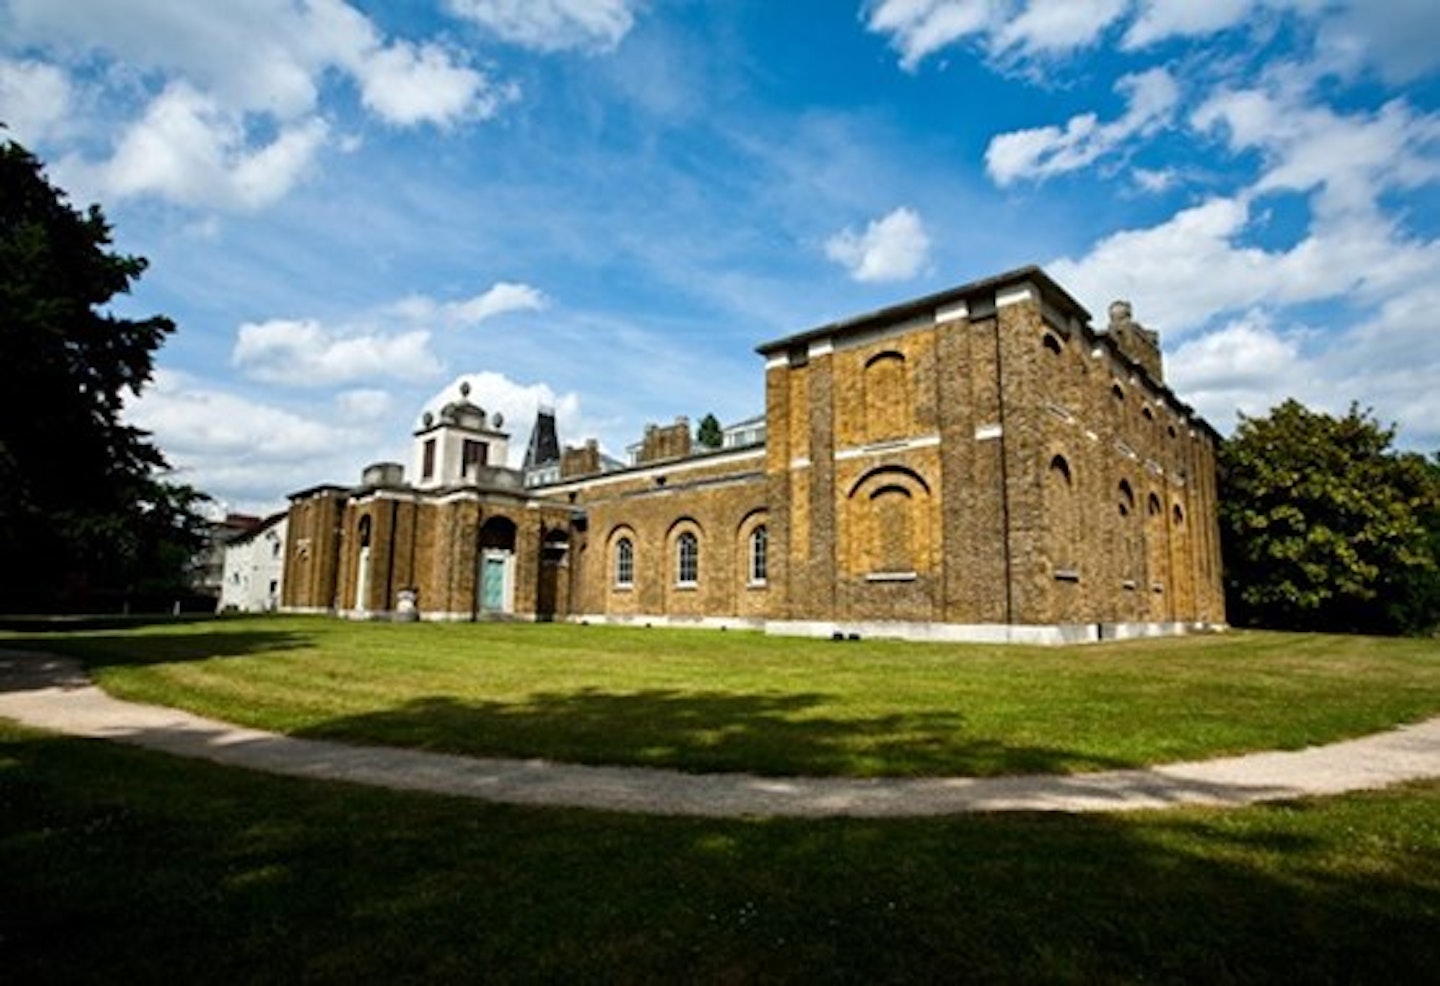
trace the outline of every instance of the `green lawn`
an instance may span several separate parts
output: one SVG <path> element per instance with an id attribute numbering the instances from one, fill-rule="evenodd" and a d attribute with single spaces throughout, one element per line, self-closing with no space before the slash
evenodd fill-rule
<path id="1" fill-rule="evenodd" d="M 1440 713 L 1440 645 L 1433 641 L 1241 632 L 1190 638 L 1065 648 L 782 639 L 749 633 L 548 625 L 354 624 L 320 617 L 226 620 L 46 634 L 0 634 L 0 646 L 40 647 L 79 655 L 106 689 L 123 697 L 175 706 L 249 725 L 302 735 L 482 754 L 715 771 L 832 775 L 990 775 L 1026 772 L 1070 772 L 1187 759 L 1262 748 L 1295 748 L 1375 731 Z"/>
<path id="2" fill-rule="evenodd" d="M 1233 810 L 1186 810 L 1111 816 L 1009 815 L 909 821 L 713 821 L 520 808 L 269 777 L 102 743 L 55 738 L 0 724 L 0 976 L 9 983 L 783 982 L 921 983 L 956 982 L 1433 983 L 1440 953 L 1440 783 L 1385 792 Z"/>

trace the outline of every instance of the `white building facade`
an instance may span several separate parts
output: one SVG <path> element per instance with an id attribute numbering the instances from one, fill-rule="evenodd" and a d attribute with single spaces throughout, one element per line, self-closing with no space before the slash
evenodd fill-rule
<path id="1" fill-rule="evenodd" d="M 272 612 L 279 608 L 282 593 L 288 513 L 278 513 L 268 518 L 254 531 L 225 546 L 221 591 L 217 606 L 220 612 Z"/>

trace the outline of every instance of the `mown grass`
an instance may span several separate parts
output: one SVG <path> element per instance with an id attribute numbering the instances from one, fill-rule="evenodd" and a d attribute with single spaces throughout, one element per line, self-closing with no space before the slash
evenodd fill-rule
<path id="1" fill-rule="evenodd" d="M 772 638 L 756 634 L 548 625 L 357 624 L 320 618 L 244 619 L 62 633 L 0 635 L 0 644 L 74 653 L 112 694 L 287 733 L 475 754 L 787 775 L 982 775 L 1079 771 L 1204 757 L 1255 749 L 1296 748 L 1369 732 L 1440 713 L 1440 646 L 1435 641 L 1240 632 L 1211 636 L 1068 648 L 997 647 Z"/>
<path id="2" fill-rule="evenodd" d="M 1405 983 L 1434 981 L 1440 951 L 1440 784 L 1228 811 L 1187 810 L 1114 816 L 993 816 L 907 821 L 686 820 L 519 808 L 276 778 L 95 742 L 59 739 L 0 724 L 0 968 L 7 983 L 826 982 L 879 983 L 988 982 Z"/>

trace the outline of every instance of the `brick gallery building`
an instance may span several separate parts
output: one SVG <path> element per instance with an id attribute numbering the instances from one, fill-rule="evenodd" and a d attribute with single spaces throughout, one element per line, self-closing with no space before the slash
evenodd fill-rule
<path id="1" fill-rule="evenodd" d="M 765 375 L 765 414 L 727 429 L 719 449 L 695 445 L 687 420 L 648 428 L 626 464 L 607 459 L 593 442 L 563 450 L 543 408 L 531 435 L 523 469 L 507 468 L 508 438 L 498 417 L 469 402 L 467 389 L 417 429 L 411 466 L 382 462 L 366 469 L 358 486 L 318 486 L 291 496 L 282 608 L 363 618 L 401 615 L 440 620 L 522 619 L 754 628 L 774 633 L 883 635 L 918 639 L 1065 642 L 1182 632 L 1224 624 L 1216 496 L 1217 433 L 1165 386 L 1158 337 L 1132 320 L 1126 303 L 1112 304 L 1106 328 L 1092 329 L 1088 313 L 1041 269 L 1029 267 L 760 345 Z"/>

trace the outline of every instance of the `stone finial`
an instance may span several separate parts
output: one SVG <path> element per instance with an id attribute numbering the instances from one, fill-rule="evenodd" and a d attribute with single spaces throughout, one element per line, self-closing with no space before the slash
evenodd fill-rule
<path id="1" fill-rule="evenodd" d="M 1115 300 L 1110 305 L 1108 311 L 1111 325 L 1127 324 L 1133 321 L 1133 312 L 1131 303 L 1126 300 Z"/>
<path id="2" fill-rule="evenodd" d="M 471 387 L 468 381 L 462 381 L 460 385 L 459 390 L 462 399 L 468 399 L 469 395 L 471 391 Z"/>

